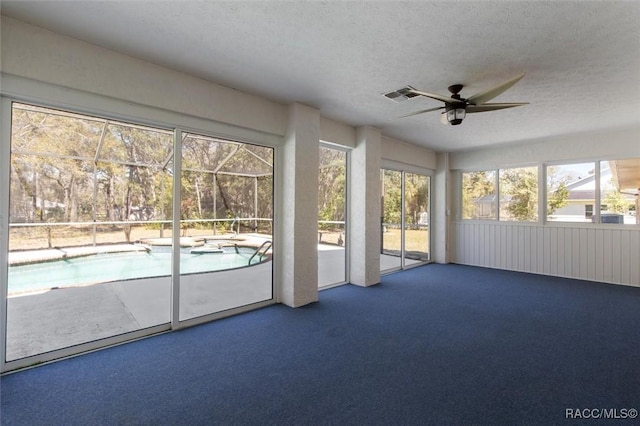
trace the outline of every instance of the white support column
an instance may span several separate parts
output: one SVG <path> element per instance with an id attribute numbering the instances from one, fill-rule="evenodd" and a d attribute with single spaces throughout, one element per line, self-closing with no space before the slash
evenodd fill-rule
<path id="1" fill-rule="evenodd" d="M 277 261 L 279 265 L 279 279 L 277 283 L 278 301 L 292 307 L 298 307 L 318 300 L 317 248 L 318 240 L 317 228 L 318 212 L 318 175 L 320 124 L 320 115 L 318 110 L 298 103 L 289 106 L 288 125 L 282 155 L 282 193 L 279 212 L 281 223 L 278 229 L 279 235 L 278 243 L 279 247 Z"/>
<path id="2" fill-rule="evenodd" d="M 349 219 L 350 283 L 362 286 L 370 286 L 380 283 L 380 235 L 381 225 L 380 221 L 381 205 L 380 171 L 381 159 L 381 134 L 379 130 L 371 127 L 361 127 L 356 129 L 356 146 L 351 153 Z"/>
<path id="3" fill-rule="evenodd" d="M 434 184 L 432 188 L 432 193 L 435 197 L 432 201 L 432 213 L 430 226 L 434 233 L 432 240 L 434 254 L 433 260 L 438 263 L 450 263 L 449 248 L 449 233 L 451 217 L 451 176 L 448 153 L 438 153 L 436 159 L 437 165 L 436 173 L 434 177 Z"/>

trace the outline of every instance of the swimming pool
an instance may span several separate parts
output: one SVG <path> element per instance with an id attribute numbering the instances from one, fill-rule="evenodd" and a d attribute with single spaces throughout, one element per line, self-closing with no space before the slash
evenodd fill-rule
<path id="1" fill-rule="evenodd" d="M 132 279 L 171 276 L 171 256 L 170 247 L 165 250 L 155 248 L 148 252 L 107 253 L 69 259 L 14 266 L 10 266 L 8 272 L 8 294 L 13 295 L 46 289 L 79 286 Z M 180 255 L 180 274 L 189 274 L 211 272 L 248 266 L 250 258 L 252 265 L 260 262 L 259 256 L 252 257 L 256 250 L 248 247 L 238 247 L 237 253 L 235 247 L 224 247 L 221 252 L 200 254 L 182 251 Z"/>

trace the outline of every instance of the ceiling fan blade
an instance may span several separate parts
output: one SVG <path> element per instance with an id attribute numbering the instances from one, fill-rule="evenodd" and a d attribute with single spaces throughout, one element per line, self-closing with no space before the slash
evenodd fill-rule
<path id="1" fill-rule="evenodd" d="M 409 89 L 409 92 L 427 97 L 449 103 L 459 103 L 462 101 L 459 99 L 455 99 L 451 97 L 442 95 L 434 94 L 417 90 L 415 89 Z"/>
<path id="2" fill-rule="evenodd" d="M 435 107 L 437 108 L 433 108 L 422 110 L 405 115 L 396 118 L 404 118 L 420 114 L 437 110 L 444 109 L 444 107 Z"/>
<path id="3" fill-rule="evenodd" d="M 526 105 L 529 103 L 492 103 L 494 104 L 471 105 L 466 106 L 466 113 L 475 113 L 482 112 L 491 111 L 509 108 Z"/>
<path id="4" fill-rule="evenodd" d="M 490 89 L 478 93 L 466 99 L 468 103 L 474 105 L 480 105 L 485 103 L 499 95 L 511 87 L 525 76 L 526 72 L 519 75 Z"/>

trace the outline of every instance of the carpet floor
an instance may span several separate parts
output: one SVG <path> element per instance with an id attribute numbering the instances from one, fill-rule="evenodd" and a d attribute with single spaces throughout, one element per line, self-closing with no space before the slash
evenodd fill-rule
<path id="1" fill-rule="evenodd" d="M 549 424 L 576 423 L 571 418 L 579 408 L 581 414 L 627 417 L 629 421 L 640 406 L 640 288 L 629 287 L 456 265 L 429 265 L 383 276 L 381 284 L 368 288 L 347 285 L 320 292 L 320 302 L 297 309 L 277 305 L 194 327 L 141 340 L 3 376 L 0 380 L 1 425 L 90 425 L 113 424 L 167 425 L 302 425 Z"/>

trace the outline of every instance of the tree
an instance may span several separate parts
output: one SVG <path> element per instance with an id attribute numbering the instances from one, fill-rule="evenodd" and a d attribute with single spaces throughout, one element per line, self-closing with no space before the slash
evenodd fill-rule
<path id="1" fill-rule="evenodd" d="M 568 204 L 569 191 L 565 182 L 560 182 L 555 190 L 547 193 L 547 216 L 554 214 L 556 210 L 565 206 Z"/>
<path id="2" fill-rule="evenodd" d="M 561 168 L 551 166 L 547 168 L 547 216 L 553 215 L 557 210 L 567 205 L 568 204 L 569 192 L 567 185 L 573 178 L 571 174 L 560 174 Z"/>
<path id="3" fill-rule="evenodd" d="M 216 217 L 273 217 L 273 149 L 185 133 L 183 137 L 181 186 L 182 190 L 181 211 L 173 213 L 173 134 L 168 131 L 27 105 L 14 104 L 12 118 L 10 187 L 10 222 L 50 222 L 53 230 L 56 222 L 94 222 L 103 229 L 107 226 L 124 229 L 124 239 L 130 242 L 133 225 L 106 225 L 99 222 L 166 220 L 178 214 L 185 219 L 210 219 Z M 258 229 L 257 220 L 253 226 Z"/>
<path id="4" fill-rule="evenodd" d="M 401 216 L 402 208 L 401 204 L 402 200 L 401 193 L 401 185 L 402 173 L 397 171 L 384 169 L 381 172 L 383 199 L 382 204 L 383 208 L 382 215 L 382 220 L 384 224 L 394 224 L 399 225 L 401 222 Z"/>
<path id="5" fill-rule="evenodd" d="M 420 218 L 420 213 L 427 211 L 428 205 L 428 188 L 429 184 L 428 177 L 411 173 L 405 173 L 405 225 L 416 225 Z"/>
<path id="6" fill-rule="evenodd" d="M 501 210 L 501 216 L 508 220 L 531 221 L 537 220 L 538 185 L 537 172 L 537 168 L 533 167 L 527 168 L 519 168 L 505 169 L 500 171 L 500 186 L 499 186 Z"/>
<path id="7" fill-rule="evenodd" d="M 485 213 L 482 209 L 481 203 L 484 198 L 489 195 L 495 194 L 495 172 L 491 171 L 480 171 L 476 172 L 463 173 L 462 184 L 462 206 L 464 219 L 475 219 L 483 217 L 495 218 L 495 210 L 493 206 L 493 200 L 490 200 L 489 205 L 490 213 Z"/>
<path id="8" fill-rule="evenodd" d="M 102 127 L 99 121 L 89 118 L 81 118 L 75 115 L 36 107 L 24 106 L 14 106 L 12 117 L 12 159 L 11 163 L 13 175 L 21 183 L 20 187 L 32 202 L 31 211 L 26 215 L 30 220 L 45 221 L 50 218 L 54 218 L 58 221 L 77 221 L 81 212 L 78 207 L 85 204 L 91 197 L 85 189 L 90 182 L 91 165 L 87 160 L 93 158 Z M 51 210 L 46 206 L 56 206 Z M 61 207 L 62 215 L 57 214 Z"/>
<path id="9" fill-rule="evenodd" d="M 606 195 L 604 200 L 604 204 L 606 204 L 606 211 L 609 212 L 621 214 L 625 214 L 633 204 L 632 200 L 625 199 L 620 192 L 615 189 L 615 182 L 613 178 L 611 178 L 610 184 L 613 189 L 606 191 Z"/>
<path id="10" fill-rule="evenodd" d="M 320 147 L 319 155 L 318 210 L 318 218 L 322 221 L 345 221 L 345 199 L 346 177 L 346 155 L 344 151 L 324 147 Z M 334 225 L 328 224 L 324 225 L 319 226 L 324 229 L 329 229 L 334 227 Z"/>

